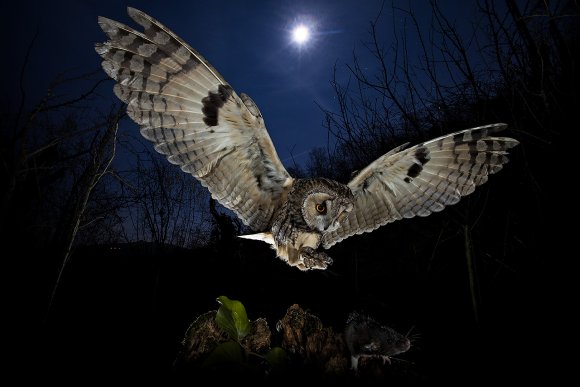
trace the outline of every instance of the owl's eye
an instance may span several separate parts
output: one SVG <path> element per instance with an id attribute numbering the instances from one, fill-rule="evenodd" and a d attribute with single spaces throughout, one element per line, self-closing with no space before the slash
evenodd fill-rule
<path id="1" fill-rule="evenodd" d="M 316 204 L 316 206 L 315 207 L 317 212 L 321 214 L 325 214 L 327 209 L 326 208 L 325 204 L 321 203 L 323 204 Z"/>

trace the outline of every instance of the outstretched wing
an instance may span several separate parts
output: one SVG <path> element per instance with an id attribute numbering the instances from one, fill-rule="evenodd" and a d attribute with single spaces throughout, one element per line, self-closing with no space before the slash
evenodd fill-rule
<path id="1" fill-rule="evenodd" d="M 372 231 L 381 226 L 400 219 L 418 216 L 427 216 L 459 201 L 461 197 L 472 193 L 478 185 L 485 183 L 489 175 L 498 172 L 508 160 L 506 150 L 517 145 L 519 141 L 504 137 L 489 137 L 493 133 L 505 129 L 506 124 L 493 124 L 453 133 L 403 150 L 399 147 L 380 157 L 357 174 L 348 184 L 355 197 L 354 208 L 338 229 L 324 236 L 322 242 L 326 249 L 352 235 Z"/>
<path id="2" fill-rule="evenodd" d="M 256 230 L 264 230 L 270 226 L 274 211 L 287 194 L 293 180 L 280 162 L 257 106 L 247 95 L 238 96 L 224 79 L 203 57 L 157 20 L 134 8 L 128 8 L 129 16 L 144 28 L 143 34 L 121 23 L 100 16 L 98 22 L 110 40 L 95 47 L 103 59 L 102 65 L 107 74 L 117 81 L 113 92 L 128 105 L 127 114 L 141 126 L 141 134 L 155 144 L 155 149 L 166 156 L 170 162 L 179 165 L 184 172 L 190 173 L 209 189 L 215 199 L 238 215 L 244 223 Z"/>

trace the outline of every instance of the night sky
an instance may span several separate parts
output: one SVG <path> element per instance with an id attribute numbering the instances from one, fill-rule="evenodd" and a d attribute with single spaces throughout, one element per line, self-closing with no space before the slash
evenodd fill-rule
<path id="1" fill-rule="evenodd" d="M 11 60 L 2 60 L 2 74 L 14 74 L 5 80 L 2 98 L 19 94 L 19 75 L 28 45 L 38 31 L 23 80 L 28 103 L 35 103 L 45 91 L 51 81 L 61 74 L 76 74 L 90 71 L 100 66 L 100 58 L 94 51 L 94 43 L 107 40 L 97 24 L 97 16 L 104 16 L 136 28 L 141 28 L 128 17 L 125 7 L 130 6 L 143 10 L 172 30 L 206 58 L 237 91 L 250 95 L 261 111 L 273 142 L 284 165 L 293 167 L 293 162 L 303 165 L 313 147 L 326 147 L 329 133 L 322 126 L 323 114 L 317 104 L 326 109 L 335 110 L 336 106 L 330 82 L 335 64 L 338 70 L 338 81 L 347 81 L 349 76 L 345 65 L 351 62 L 355 50 L 362 64 L 368 62 L 372 72 L 374 64 L 363 44 L 369 41 L 370 22 L 376 18 L 381 8 L 383 0 L 355 1 L 203 1 L 197 2 L 150 1 L 57 1 L 21 1 L 2 7 L 2 15 L 10 15 L 1 27 L 3 35 L 12 37 L 6 43 Z M 468 27 L 475 10 L 475 3 L 444 1 L 439 5 L 460 29 Z M 292 28 L 302 23 L 312 27 L 312 40 L 300 47 L 291 38 Z M 401 29 L 400 19 L 394 18 L 390 4 L 385 4 L 381 19 L 382 29 Z M 429 23 L 431 18 L 429 5 L 418 2 L 411 6 L 420 23 Z M 107 98 L 116 99 L 112 92 L 113 82 L 99 89 L 103 99 L 100 104 L 106 105 Z M 393 42 L 388 33 L 383 35 L 386 47 Z M 417 46 L 413 41 L 409 46 L 411 59 Z M 135 126 L 127 120 L 125 129 L 134 130 Z"/>

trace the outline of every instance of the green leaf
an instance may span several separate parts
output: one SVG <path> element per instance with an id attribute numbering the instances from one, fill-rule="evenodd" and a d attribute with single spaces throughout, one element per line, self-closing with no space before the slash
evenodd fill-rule
<path id="1" fill-rule="evenodd" d="M 245 359 L 245 353 L 243 349 L 240 344 L 234 341 L 228 341 L 220 344 L 209 354 L 202 364 L 202 368 L 212 368 L 217 366 L 221 366 L 234 363 L 237 364 L 243 363 Z"/>
<path id="2" fill-rule="evenodd" d="M 221 305 L 216 316 L 216 322 L 219 327 L 228 333 L 231 338 L 237 341 L 241 340 L 244 337 L 250 332 L 250 321 L 248 320 L 245 308 L 241 302 L 236 300 L 231 300 L 225 296 L 221 296 L 216 299 Z"/>
<path id="3" fill-rule="evenodd" d="M 286 351 L 280 347 L 273 347 L 264 357 L 268 362 L 271 366 L 273 370 L 279 370 L 283 369 L 286 365 Z"/>

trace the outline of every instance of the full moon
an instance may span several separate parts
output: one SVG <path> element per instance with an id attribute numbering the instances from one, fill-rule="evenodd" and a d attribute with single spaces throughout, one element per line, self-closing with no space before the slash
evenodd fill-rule
<path id="1" fill-rule="evenodd" d="M 310 31 L 306 26 L 302 25 L 299 25 L 294 28 L 292 32 L 293 41 L 299 44 L 302 44 L 308 41 L 310 37 Z"/>

